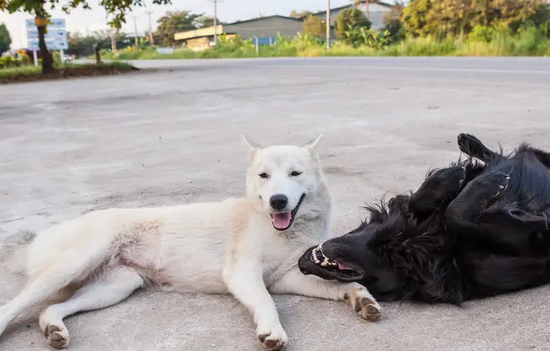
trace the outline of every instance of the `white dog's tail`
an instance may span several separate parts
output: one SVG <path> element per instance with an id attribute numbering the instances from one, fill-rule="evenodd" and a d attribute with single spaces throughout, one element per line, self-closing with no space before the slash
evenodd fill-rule
<path id="1" fill-rule="evenodd" d="M 28 231 L 21 231 L 7 237 L 7 238 L 0 242 L 0 265 L 11 272 L 17 274 L 21 274 L 26 271 L 27 257 L 27 251 L 28 247 L 32 242 L 36 236 L 36 233 Z"/>

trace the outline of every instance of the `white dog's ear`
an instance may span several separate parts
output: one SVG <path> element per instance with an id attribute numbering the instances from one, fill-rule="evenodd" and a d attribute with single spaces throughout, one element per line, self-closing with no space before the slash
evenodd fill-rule
<path id="1" fill-rule="evenodd" d="M 323 136 L 323 134 L 321 134 L 314 139 L 310 141 L 306 144 L 305 143 L 304 148 L 312 150 L 315 148 L 322 138 Z"/>
<path id="2" fill-rule="evenodd" d="M 262 148 L 261 146 L 254 142 L 250 140 L 245 136 L 241 134 L 241 138 L 244 142 L 244 143 L 248 145 L 251 150 L 251 151 L 255 151 Z"/>
<path id="3" fill-rule="evenodd" d="M 248 156 L 248 162 L 251 162 L 254 158 L 255 155 L 258 150 L 262 149 L 262 147 L 256 143 L 250 140 L 243 135 L 241 133 L 241 138 L 244 142 L 249 147 Z"/>

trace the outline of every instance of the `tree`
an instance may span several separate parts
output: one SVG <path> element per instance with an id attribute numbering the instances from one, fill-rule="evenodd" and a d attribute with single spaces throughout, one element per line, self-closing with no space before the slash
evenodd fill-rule
<path id="1" fill-rule="evenodd" d="M 324 20 L 317 16 L 314 16 L 310 14 L 304 20 L 302 25 L 303 29 L 304 32 L 315 36 L 320 37 L 324 36 L 326 32 L 326 24 Z"/>
<path id="2" fill-rule="evenodd" d="M 334 23 L 337 38 L 344 38 L 346 31 L 358 30 L 361 28 L 369 29 L 371 27 L 371 23 L 365 16 L 363 12 L 355 8 L 349 8 L 341 11 L 335 18 Z"/>
<path id="3" fill-rule="evenodd" d="M 49 52 L 45 42 L 45 33 L 47 25 L 47 20 L 50 16 L 48 10 L 52 9 L 59 4 L 59 0 L 0 0 L 0 11 L 6 10 L 10 13 L 21 11 L 34 15 L 38 31 L 40 54 L 42 58 L 42 73 L 49 73 L 54 70 L 52 57 Z M 100 0 L 100 4 L 111 17 L 109 24 L 113 27 L 119 29 L 125 21 L 125 14 L 134 7 L 144 5 L 144 0 Z M 68 13 L 73 9 L 81 7 L 85 9 L 91 9 L 87 0 L 70 0 L 62 6 L 62 10 Z M 152 4 L 170 4 L 170 0 L 152 0 Z"/>
<path id="4" fill-rule="evenodd" d="M 206 16 L 202 15 L 196 20 L 195 25 L 199 28 L 206 27 L 210 27 L 214 26 L 214 17 Z M 221 24 L 220 23 L 219 19 L 216 20 L 217 24 Z"/>
<path id="5" fill-rule="evenodd" d="M 550 13 L 549 4 L 544 0 L 415 0 L 411 0 L 403 11 L 402 21 L 407 33 L 416 36 L 422 36 L 433 35 L 437 37 L 443 37 L 451 35 L 469 34 L 475 27 L 479 27 L 476 35 L 495 27 L 501 26 L 514 32 L 523 26 L 532 24 L 541 28 L 546 25 L 550 24 Z"/>
<path id="6" fill-rule="evenodd" d="M 0 24 L 0 55 L 5 52 L 9 50 L 12 41 L 8 30 L 5 24 Z"/>
<path id="7" fill-rule="evenodd" d="M 371 1 L 372 0 L 352 0 L 354 5 L 355 6 L 357 7 L 359 5 L 363 2 L 365 2 L 365 13 L 364 13 L 366 18 L 369 19 L 370 19 L 370 16 L 369 5 Z"/>
<path id="8" fill-rule="evenodd" d="M 110 31 L 96 31 L 93 35 L 87 36 L 81 36 L 77 33 L 69 33 L 68 38 L 68 43 L 69 47 L 67 51 L 68 55 L 74 55 L 77 57 L 87 57 L 94 54 L 96 45 L 102 50 L 110 50 L 112 44 Z M 119 49 L 123 49 L 132 45 L 133 39 L 122 33 L 117 33 L 115 36 L 116 47 Z"/>
<path id="9" fill-rule="evenodd" d="M 427 22 L 427 17 L 432 8 L 432 1 L 428 0 L 411 0 L 407 6 L 403 10 L 402 20 L 405 30 L 410 34 L 414 36 L 424 36 L 429 34 L 430 29 Z"/>
<path id="10" fill-rule="evenodd" d="M 213 26 L 214 21 L 212 17 L 208 17 L 203 14 L 194 14 L 188 11 L 179 11 L 171 12 L 169 11 L 157 21 L 158 25 L 157 30 L 155 33 L 155 41 L 164 46 L 173 46 L 177 43 L 174 38 L 175 33 L 179 32 L 192 30 L 203 27 Z"/>
<path id="11" fill-rule="evenodd" d="M 289 16 L 290 17 L 298 19 L 306 18 L 312 14 L 311 12 L 306 10 L 300 11 L 292 10 Z"/>
<path id="12" fill-rule="evenodd" d="M 387 31 L 389 44 L 395 43 L 405 39 L 406 33 L 402 23 L 401 19 L 403 15 L 403 10 L 404 6 L 400 2 L 396 2 L 389 12 L 384 15 L 383 20 L 384 26 L 382 31 Z"/>

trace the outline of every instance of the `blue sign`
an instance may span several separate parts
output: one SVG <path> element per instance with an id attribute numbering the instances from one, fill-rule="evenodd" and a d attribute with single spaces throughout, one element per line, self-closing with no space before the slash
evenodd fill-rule
<path id="1" fill-rule="evenodd" d="M 68 49 L 68 43 L 65 19 L 49 19 L 49 22 L 46 28 L 45 39 L 46 46 L 51 50 L 64 50 Z M 39 36 L 37 27 L 35 23 L 34 19 L 26 19 L 25 23 L 26 27 L 28 47 L 29 50 L 39 50 Z"/>
<path id="2" fill-rule="evenodd" d="M 259 46 L 262 45 L 271 45 L 275 43 L 275 38 L 271 37 L 255 37 L 253 41 L 254 44 Z"/>

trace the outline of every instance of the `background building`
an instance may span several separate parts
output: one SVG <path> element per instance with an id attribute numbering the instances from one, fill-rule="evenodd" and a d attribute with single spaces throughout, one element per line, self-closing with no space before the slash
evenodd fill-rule
<path id="1" fill-rule="evenodd" d="M 352 8 L 356 8 L 360 10 L 365 14 L 367 11 L 367 7 L 368 5 L 368 17 L 372 24 L 372 28 L 378 30 L 384 26 L 383 20 L 385 15 L 391 11 L 392 5 L 376 0 L 369 1 L 360 1 L 355 4 L 351 4 L 331 9 L 330 14 L 331 27 L 334 23 L 334 20 L 339 13 L 343 10 Z M 320 17 L 324 19 L 326 18 L 326 10 L 321 12 L 315 13 L 312 15 Z"/>
<path id="2" fill-rule="evenodd" d="M 228 37 L 237 35 L 245 39 L 254 38 L 258 38 L 259 44 L 264 45 L 273 42 L 279 34 L 284 37 L 289 36 L 294 36 L 302 30 L 302 20 L 285 16 L 275 15 L 273 16 L 262 17 L 225 24 L 217 26 L 217 35 L 224 34 Z M 175 33 L 175 39 L 179 42 L 192 50 L 202 50 L 207 48 L 213 43 L 214 33 L 214 27 L 209 27 L 190 31 Z"/>

